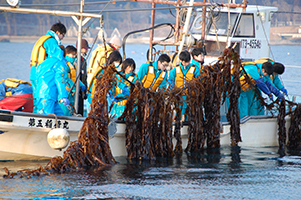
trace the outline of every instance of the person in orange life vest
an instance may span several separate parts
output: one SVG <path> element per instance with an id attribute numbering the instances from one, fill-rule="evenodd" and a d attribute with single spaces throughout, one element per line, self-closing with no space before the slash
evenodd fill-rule
<path id="1" fill-rule="evenodd" d="M 68 92 L 68 99 L 71 105 L 74 105 L 74 101 L 75 97 L 74 98 L 75 92 L 76 68 L 75 59 L 77 55 L 77 50 L 74 46 L 70 45 L 68 45 L 65 49 L 65 53 L 66 53 L 65 57 L 66 61 L 65 59 L 67 65 L 64 65 L 65 71 L 66 72 L 64 78 L 65 76 L 66 84 L 66 88 Z M 65 104 L 61 102 L 59 103 L 64 113 L 64 116 L 72 116 L 73 112 L 74 112 L 73 108 L 68 105 L 65 105 Z M 80 90 L 81 91 L 85 92 L 86 88 L 84 84 L 79 80 Z M 61 99 L 60 95 L 57 99 Z M 72 88 L 72 91 L 69 90 Z"/>
<path id="2" fill-rule="evenodd" d="M 117 74 L 116 77 L 117 82 L 116 87 L 110 92 L 115 95 L 114 96 L 112 101 L 113 105 L 111 112 L 111 115 L 115 118 L 117 118 L 121 116 L 124 111 L 127 100 L 123 99 L 129 95 L 130 87 L 130 83 L 122 78 L 121 76 Z M 134 73 L 136 66 L 135 62 L 132 58 L 128 58 L 122 62 L 122 67 L 120 73 L 120 74 L 126 76 L 124 77 L 132 83 L 136 83 L 134 82 L 138 81 L 138 76 Z M 119 98 L 124 98 L 122 99 L 117 99 Z"/>
<path id="3" fill-rule="evenodd" d="M 4 80 L 0 81 L 0 109 L 15 111 L 32 112 L 33 110 L 33 103 L 32 88 L 30 84 L 28 82 L 17 79 L 16 79 L 9 78 Z"/>
<path id="4" fill-rule="evenodd" d="M 153 62 L 142 64 L 139 69 L 138 74 L 138 78 L 145 88 L 151 87 L 155 92 L 158 88 L 166 88 L 167 86 L 167 81 L 168 75 L 166 71 L 166 67 L 168 67 L 171 60 L 169 56 L 165 54 L 160 55 L 160 56 L 156 62 Z"/>
<path id="5" fill-rule="evenodd" d="M 90 48 L 87 40 L 86 39 L 82 39 L 81 46 L 82 44 L 81 51 L 81 55 L 80 76 L 79 78 L 81 81 L 86 87 L 87 89 L 87 62 L 85 57 L 86 57 L 88 52 Z M 80 93 L 79 94 L 78 109 L 78 113 L 84 116 L 84 100 L 88 98 L 87 97 L 86 92 L 82 92 Z M 76 41 L 76 48 L 78 48 L 78 45 Z M 77 65 L 77 59 L 76 57 L 75 62 Z"/>
<path id="6" fill-rule="evenodd" d="M 269 62 L 264 62 L 262 65 L 250 64 L 244 66 L 244 68 L 246 72 L 251 79 L 252 80 L 254 80 L 255 85 L 257 88 L 255 89 L 260 89 L 259 92 L 261 91 L 265 93 L 265 94 L 269 96 L 270 100 L 273 100 L 273 95 L 271 94 L 275 94 L 280 100 L 284 97 L 283 96 L 279 90 L 277 89 L 271 84 L 268 76 L 272 74 L 273 72 L 273 67 L 272 63 L 268 61 Z M 239 106 L 240 118 L 243 118 L 244 116 L 257 115 L 263 115 L 264 113 L 264 109 L 256 98 L 255 95 L 255 90 L 250 88 L 244 89 L 242 87 L 241 93 L 239 99 Z"/>
<path id="7" fill-rule="evenodd" d="M 198 67 L 199 67 L 200 74 L 201 73 L 203 72 L 204 56 L 204 52 L 203 48 L 196 48 L 194 49 L 193 49 L 191 53 L 192 59 L 192 64 L 193 64 Z"/>
<path id="8" fill-rule="evenodd" d="M 95 92 L 95 87 L 96 81 L 102 77 L 101 75 L 103 74 L 103 67 L 107 64 L 107 66 L 114 64 L 117 69 L 122 62 L 122 58 L 120 52 L 116 50 L 112 52 L 108 58 L 107 63 L 104 63 L 102 65 L 98 70 L 99 71 L 96 71 L 94 76 L 92 77 L 91 82 L 88 87 L 87 96 L 88 109 L 90 109 L 90 105 L 92 100 L 94 96 L 96 91 Z"/>
<path id="9" fill-rule="evenodd" d="M 111 53 L 116 50 L 119 51 L 120 47 L 121 49 L 122 42 L 121 38 L 115 35 L 114 35 L 109 42 L 110 43 L 106 43 L 106 45 L 98 45 L 98 46 L 92 53 L 92 55 L 90 59 L 88 68 L 87 73 L 87 81 L 88 85 L 91 85 L 91 80 L 99 70 L 101 67 L 106 61 Z"/>
<path id="10" fill-rule="evenodd" d="M 169 76 L 168 82 L 169 82 L 171 87 L 175 87 L 184 88 L 186 83 L 187 82 L 201 75 L 200 74 L 199 67 L 198 67 L 190 62 L 191 61 L 191 57 L 189 52 L 187 51 L 182 51 L 179 56 L 180 64 L 174 68 L 170 71 Z M 186 111 L 187 105 L 185 102 L 186 98 L 185 94 L 182 99 L 184 100 L 181 114 L 184 115 Z"/>
<path id="11" fill-rule="evenodd" d="M 63 52 L 59 46 L 66 33 L 66 29 L 65 25 L 60 22 L 57 23 L 53 24 L 51 28 L 46 34 L 46 36 L 42 36 L 36 43 L 33 49 L 31 57 L 31 61 L 30 65 L 31 67 L 30 76 L 30 80 L 32 85 L 34 101 L 34 111 L 36 114 L 36 104 L 37 106 L 35 99 L 39 98 L 37 92 L 36 94 L 37 88 L 37 77 L 36 72 L 38 67 L 42 62 L 48 58 L 52 57 L 56 58 L 60 60 L 64 59 Z"/>

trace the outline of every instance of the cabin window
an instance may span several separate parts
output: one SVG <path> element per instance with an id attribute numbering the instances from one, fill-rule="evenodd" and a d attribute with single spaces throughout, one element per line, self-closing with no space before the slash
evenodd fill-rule
<path id="1" fill-rule="evenodd" d="M 214 35 L 217 33 L 218 36 L 227 36 L 229 22 L 228 21 L 228 13 L 224 12 L 221 12 L 213 18 L 213 20 L 210 25 L 209 31 L 209 35 Z M 230 25 L 231 25 L 230 29 L 229 36 L 232 35 L 233 28 L 237 19 L 238 15 L 238 13 L 230 13 Z"/>
<path id="2" fill-rule="evenodd" d="M 238 24 L 235 32 L 234 37 L 255 37 L 254 26 L 254 21 L 253 14 L 244 14 L 242 13 L 240 20 Z"/>

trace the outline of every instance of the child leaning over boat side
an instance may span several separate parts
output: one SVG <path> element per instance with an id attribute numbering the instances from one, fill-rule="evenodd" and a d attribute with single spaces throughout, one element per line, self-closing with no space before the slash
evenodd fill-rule
<path id="1" fill-rule="evenodd" d="M 113 88 L 112 93 L 114 95 L 112 99 L 113 106 L 111 111 L 110 113 L 113 118 L 117 118 L 121 116 L 124 111 L 127 100 L 127 98 L 130 92 L 130 83 L 127 81 L 128 79 L 131 83 L 136 83 L 137 80 L 138 82 L 138 76 L 134 73 L 136 66 L 135 62 L 132 58 L 128 58 L 122 62 L 122 65 L 121 69 L 120 74 L 123 75 L 127 80 L 123 79 L 120 75 L 116 75 L 116 77 L 117 83 L 115 88 Z"/>
<path id="2" fill-rule="evenodd" d="M 96 91 L 95 90 L 95 85 L 97 80 L 101 78 L 101 76 L 103 73 L 103 68 L 104 66 L 108 66 L 112 64 L 114 64 L 116 68 L 118 68 L 122 62 L 122 57 L 118 50 L 116 50 L 112 52 L 108 58 L 107 63 L 103 63 L 100 68 L 96 71 L 91 79 L 91 81 L 88 87 L 87 92 L 87 97 L 88 103 L 87 101 L 88 107 L 88 114 L 90 110 L 90 105 Z"/>
<path id="3" fill-rule="evenodd" d="M 187 82 L 196 78 L 201 75 L 200 74 L 199 67 L 191 63 L 191 57 L 189 52 L 187 51 L 182 51 L 179 56 L 180 64 L 181 65 L 178 65 L 170 71 L 169 76 L 168 83 L 169 81 L 171 88 L 175 87 L 184 88 Z M 183 105 L 181 113 L 182 117 L 184 114 L 186 121 L 187 119 L 187 114 L 185 117 L 185 113 L 187 108 L 186 99 L 187 99 L 185 95 L 183 97 L 182 95 L 183 101 Z"/>
<path id="4" fill-rule="evenodd" d="M 157 61 L 145 63 L 140 66 L 138 73 L 138 78 L 145 88 L 152 88 L 154 92 L 155 91 L 159 88 L 161 88 L 166 89 L 167 85 L 168 73 L 167 75 L 166 68 L 168 67 L 171 60 L 169 56 L 166 54 L 161 54 Z"/>

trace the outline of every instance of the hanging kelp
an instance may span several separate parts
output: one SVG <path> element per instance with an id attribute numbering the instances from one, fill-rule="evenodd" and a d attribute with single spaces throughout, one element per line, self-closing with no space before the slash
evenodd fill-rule
<path id="1" fill-rule="evenodd" d="M 288 145 L 287 145 L 290 150 L 296 150 L 301 149 L 301 134 L 300 130 L 301 118 L 301 104 L 298 104 L 294 111 L 291 115 L 291 123 L 288 134 Z"/>
<path id="2" fill-rule="evenodd" d="M 278 108 L 279 113 L 277 117 L 278 127 L 278 136 L 279 150 L 284 150 L 286 143 L 286 135 L 285 118 L 286 111 L 285 106 L 285 101 L 283 98 L 281 102 L 280 101 L 279 110 Z"/>
<path id="3" fill-rule="evenodd" d="M 240 67 L 241 63 L 238 54 L 230 49 L 225 49 L 222 59 L 220 62 L 223 63 L 222 74 L 223 84 L 224 82 L 223 89 L 223 103 L 228 98 L 230 103 L 226 117 L 231 126 L 230 125 L 231 146 L 237 146 L 239 141 L 241 142 L 240 130 L 239 123 L 240 125 L 240 120 L 238 103 L 241 90 L 240 79 L 239 80 L 240 74 Z"/>
<path id="4" fill-rule="evenodd" d="M 115 66 L 110 66 L 105 69 L 103 75 L 96 81 L 96 92 L 91 104 L 91 111 L 85 120 L 79 134 L 78 140 L 70 143 L 70 145 L 64 153 L 62 157 L 53 157 L 45 167 L 41 167 L 35 170 L 22 170 L 15 173 L 10 173 L 9 169 L 5 169 L 7 174 L 3 176 L 6 178 L 11 178 L 16 175 L 20 177 L 29 177 L 32 175 L 41 175 L 50 173 L 63 173 L 67 171 L 86 169 L 90 167 L 97 167 L 115 164 L 116 162 L 112 155 L 109 145 L 108 138 L 108 126 L 109 122 L 108 111 L 108 105 L 106 95 L 114 83 L 115 85 L 114 70 Z"/>

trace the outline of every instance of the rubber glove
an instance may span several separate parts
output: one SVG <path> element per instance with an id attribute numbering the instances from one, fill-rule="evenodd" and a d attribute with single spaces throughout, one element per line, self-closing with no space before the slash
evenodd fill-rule
<path id="1" fill-rule="evenodd" d="M 263 80 L 262 78 L 258 78 L 260 79 L 256 79 L 255 82 L 256 86 L 266 94 L 269 96 L 270 96 L 271 92 L 269 89 L 269 88 Z"/>
<path id="2" fill-rule="evenodd" d="M 286 89 L 285 88 L 281 88 L 283 89 L 280 89 L 286 96 L 288 93 Z"/>
<path id="3" fill-rule="evenodd" d="M 131 95 L 130 94 L 130 90 L 126 87 L 125 86 L 122 90 L 122 94 L 125 96 Z"/>
<path id="4" fill-rule="evenodd" d="M 70 102 L 67 98 L 63 98 L 61 99 L 64 105 L 69 105 L 70 103 Z"/>
<path id="5" fill-rule="evenodd" d="M 83 85 L 80 87 L 80 91 L 85 91 L 86 89 L 85 85 Z"/>
<path id="6" fill-rule="evenodd" d="M 267 86 L 272 93 L 278 97 L 279 101 L 283 100 L 281 99 L 284 98 L 284 95 L 275 87 L 268 81 L 265 82 Z"/>

